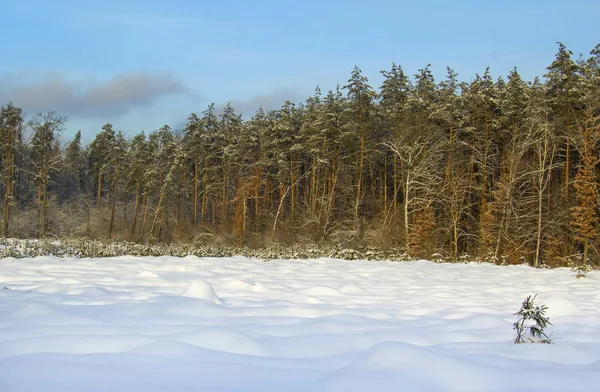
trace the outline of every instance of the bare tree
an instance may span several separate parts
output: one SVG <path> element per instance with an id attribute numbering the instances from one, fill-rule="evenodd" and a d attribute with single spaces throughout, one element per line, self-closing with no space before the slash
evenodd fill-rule
<path id="1" fill-rule="evenodd" d="M 415 212 L 426 207 L 435 197 L 436 184 L 441 183 L 441 178 L 438 166 L 442 142 L 438 140 L 420 135 L 410 141 L 408 137 L 398 138 L 392 142 L 386 142 L 385 145 L 393 151 L 397 156 L 401 163 L 401 171 L 403 194 L 403 203 L 404 219 L 403 223 L 405 244 L 407 250 L 409 248 L 410 234 L 411 227 L 410 220 L 411 215 Z"/>
<path id="2" fill-rule="evenodd" d="M 552 132 L 550 122 L 549 124 L 547 109 L 538 114 L 542 117 L 538 118 L 539 122 L 534 124 L 534 138 L 533 151 L 534 157 L 532 175 L 532 188 L 537 204 L 537 217 L 535 247 L 534 266 L 539 267 L 541 258 L 541 251 L 544 226 L 544 213 L 543 209 L 544 203 L 544 197 L 550 183 L 551 175 L 552 170 L 559 166 L 555 161 L 558 142 Z"/>
<path id="3" fill-rule="evenodd" d="M 471 195 L 474 191 L 472 183 L 468 177 L 468 168 L 466 168 L 469 162 L 459 161 L 456 158 L 447 169 L 446 174 L 450 179 L 444 182 L 444 186 L 440 195 L 440 199 L 450 223 L 452 251 L 452 258 L 456 261 L 459 255 L 459 242 L 462 237 L 469 235 L 465 229 L 463 223 L 470 215 L 470 211 L 474 203 L 471 199 Z"/>
<path id="4" fill-rule="evenodd" d="M 519 209 L 520 199 L 517 191 L 521 182 L 530 175 L 529 170 L 524 169 L 524 157 L 534 144 L 535 140 L 534 133 L 519 131 L 511 132 L 507 146 L 506 155 L 503 161 L 504 165 L 501 169 L 500 179 L 496 182 L 496 188 L 493 192 L 493 207 L 499 218 L 494 247 L 494 258 L 497 262 L 502 259 L 504 245 L 505 241 L 510 240 L 508 230 L 511 219 L 520 220 Z"/>

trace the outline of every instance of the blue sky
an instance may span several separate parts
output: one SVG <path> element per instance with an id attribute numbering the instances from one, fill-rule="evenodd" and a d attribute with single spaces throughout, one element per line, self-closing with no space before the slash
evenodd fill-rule
<path id="1" fill-rule="evenodd" d="M 229 101 L 240 111 L 250 116 L 261 105 L 268 109 L 277 108 L 284 100 L 303 101 L 319 84 L 324 91 L 346 82 L 354 65 L 358 65 L 376 88 L 381 82 L 380 70 L 389 69 L 394 61 L 411 74 L 430 63 L 437 79 L 444 78 L 446 65 L 454 68 L 462 80 L 470 80 L 489 65 L 494 76 L 506 75 L 515 65 L 526 80 L 543 74 L 556 53 L 556 41 L 562 41 L 576 54 L 589 52 L 600 40 L 598 24 L 600 0 L 409 1 L 299 0 L 255 0 L 89 1 L 0 0 L 0 34 L 3 38 L 0 60 L 0 105 L 12 101 L 29 115 L 50 110 L 69 117 L 63 139 L 68 139 L 80 128 L 88 142 L 106 121 L 128 135 L 160 128 L 164 123 L 179 129 L 191 112 L 202 112 L 211 101 L 221 106 Z"/>

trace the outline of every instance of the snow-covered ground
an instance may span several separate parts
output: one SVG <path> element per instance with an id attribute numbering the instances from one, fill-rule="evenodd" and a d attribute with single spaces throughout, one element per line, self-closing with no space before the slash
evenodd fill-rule
<path id="1" fill-rule="evenodd" d="M 328 260 L 277 260 L 266 262 L 239 257 L 225 258 L 124 257 L 100 259 L 74 259 L 44 257 L 32 259 L 0 259 L 0 301 L 0 391 L 109 391 L 113 392 L 156 391 L 504 391 L 594 391 L 600 388 L 600 272 L 592 272 L 587 279 L 577 279 L 569 269 L 538 270 L 523 266 L 500 267 L 486 264 L 436 264 L 423 261 L 406 263 Z M 536 303 L 547 305 L 555 344 L 513 344 L 515 313 L 527 295 L 539 293 Z"/>

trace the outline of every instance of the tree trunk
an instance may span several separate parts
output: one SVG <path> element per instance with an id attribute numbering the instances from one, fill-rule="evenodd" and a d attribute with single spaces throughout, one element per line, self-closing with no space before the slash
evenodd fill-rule
<path id="1" fill-rule="evenodd" d="M 6 239 L 9 234 L 10 210 L 10 200 L 12 196 L 13 190 L 12 188 L 14 175 L 14 167 L 15 163 L 14 154 L 14 141 L 13 136 L 10 130 L 9 140 L 7 144 L 9 149 L 7 156 L 6 181 L 6 185 L 4 205 L 4 235 Z"/>
<path id="2" fill-rule="evenodd" d="M 141 183 L 139 183 L 137 189 L 135 203 L 132 221 L 132 224 L 130 232 L 131 237 L 133 237 L 135 232 L 137 221 L 138 211 L 140 199 L 141 189 Z"/>
<path id="3" fill-rule="evenodd" d="M 205 170 L 203 178 L 203 191 L 201 205 L 201 210 L 200 223 L 204 225 L 205 219 L 205 214 L 207 199 L 207 179 L 206 166 L 204 166 Z"/>
<path id="4" fill-rule="evenodd" d="M 97 204 L 98 210 L 100 210 L 101 204 L 101 182 L 102 176 L 101 169 L 99 169 L 98 172 L 98 180 L 97 199 Z"/>
<path id="5" fill-rule="evenodd" d="M 141 239 L 145 234 L 145 229 L 147 220 L 147 216 L 149 207 L 149 199 L 147 195 L 147 190 L 145 191 L 142 197 L 142 209 L 143 217 L 142 224 L 140 225 L 138 237 Z"/>
<path id="6" fill-rule="evenodd" d="M 292 221 L 294 220 L 294 216 L 295 212 L 294 208 L 295 206 L 295 190 L 294 173 L 294 169 L 293 154 L 290 154 L 290 180 L 292 185 L 291 186 L 291 217 Z"/>
<path id="7" fill-rule="evenodd" d="M 501 253 L 502 249 L 502 241 L 505 235 L 507 215 L 508 201 L 505 200 L 504 202 L 501 221 L 495 248 L 494 257 L 496 261 L 500 262 Z"/>
<path id="8" fill-rule="evenodd" d="M 397 215 L 397 208 L 398 186 L 397 165 L 397 158 L 396 154 L 394 154 L 393 165 L 393 186 L 394 192 L 393 205 L 394 217 L 398 216 Z"/>
<path id="9" fill-rule="evenodd" d="M 388 205 L 387 184 L 388 171 L 387 154 L 384 154 L 384 158 L 383 185 L 383 196 L 382 194 L 383 210 L 384 213 L 387 217 Z M 381 182 L 381 178 L 380 176 L 380 180 Z"/>
<path id="10" fill-rule="evenodd" d="M 38 209 L 41 209 L 42 197 L 42 193 L 43 171 L 41 165 L 39 171 L 38 175 L 39 177 L 38 184 L 38 192 L 37 205 Z"/>
<path id="11" fill-rule="evenodd" d="M 46 229 L 47 209 L 48 205 L 47 188 L 46 180 L 44 180 L 43 193 L 42 215 L 41 218 L 41 237 L 43 240 L 46 236 Z"/>
<path id="12" fill-rule="evenodd" d="M 311 212 L 314 216 L 316 210 L 317 186 L 317 174 L 316 176 L 318 159 L 316 153 L 314 153 L 313 156 L 313 161 L 312 172 L 311 185 L 310 198 Z"/>
<path id="13" fill-rule="evenodd" d="M 90 223 L 91 217 L 91 206 L 93 198 L 92 197 L 88 198 L 90 199 L 86 198 L 85 202 L 86 208 L 86 235 L 88 239 L 91 237 L 91 227 Z"/>
<path id="14" fill-rule="evenodd" d="M 260 189 L 262 177 L 262 168 L 259 167 L 256 172 L 255 177 L 256 177 L 256 181 L 254 185 L 255 197 L 255 230 L 258 231 L 260 230 L 260 218 L 259 220 L 260 214 Z"/>
<path id="15" fill-rule="evenodd" d="M 193 188 L 193 220 L 192 220 L 194 225 L 197 225 L 198 221 L 197 217 L 198 201 L 198 164 L 196 160 L 194 162 L 194 167 Z"/>
<path id="16" fill-rule="evenodd" d="M 43 224 L 42 219 L 42 210 L 43 206 L 42 204 L 43 174 L 43 170 L 40 164 L 38 175 L 37 200 L 37 216 L 38 234 L 39 238 L 43 238 L 42 227 Z"/>
<path id="17" fill-rule="evenodd" d="M 408 172 L 405 174 L 404 193 L 404 198 L 403 202 L 404 206 L 404 227 L 405 245 L 407 252 L 409 248 L 409 200 L 410 182 L 411 180 Z"/>
<path id="18" fill-rule="evenodd" d="M 9 217 L 10 209 L 11 187 L 11 182 L 10 177 L 7 181 L 6 188 L 4 204 L 4 237 L 7 238 L 9 233 Z"/>
<path id="19" fill-rule="evenodd" d="M 569 174 L 570 168 L 570 140 L 568 137 L 567 139 L 566 153 L 565 168 L 565 185 L 564 183 L 565 191 L 565 196 L 568 203 L 569 197 L 569 192 L 570 172 Z"/>
<path id="20" fill-rule="evenodd" d="M 537 222 L 537 228 L 536 247 L 534 265 L 537 268 L 540 264 L 541 243 L 542 225 L 542 211 L 543 197 L 543 193 L 542 189 L 538 189 L 538 208 L 537 215 L 538 213 Z"/>
<path id="21" fill-rule="evenodd" d="M 458 225 L 456 220 L 454 220 L 453 223 L 453 245 L 454 261 L 457 262 L 458 260 L 458 253 L 459 255 L 458 246 Z"/>
<path id="22" fill-rule="evenodd" d="M 116 168 L 113 180 L 112 205 L 111 203 L 111 215 L 109 229 L 109 238 L 112 239 L 113 230 L 114 226 L 115 206 L 116 206 L 117 185 L 118 175 L 118 168 Z"/>
<path id="23" fill-rule="evenodd" d="M 453 125 L 451 121 L 450 125 L 449 136 L 449 148 L 448 157 L 445 174 L 445 183 L 448 183 L 450 180 L 451 169 L 452 165 L 453 155 L 453 138 L 454 140 L 453 131 Z"/>
<path id="24" fill-rule="evenodd" d="M 363 134 L 361 138 L 361 148 L 359 164 L 359 175 L 357 185 L 357 190 L 355 204 L 355 211 L 354 215 L 355 225 L 355 229 L 358 229 L 359 219 L 359 208 L 361 197 L 362 188 L 363 170 L 364 165 L 365 135 L 363 130 Z"/>

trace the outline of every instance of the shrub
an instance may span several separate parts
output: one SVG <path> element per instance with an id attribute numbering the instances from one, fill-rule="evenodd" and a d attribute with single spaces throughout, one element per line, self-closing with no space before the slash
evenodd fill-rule
<path id="1" fill-rule="evenodd" d="M 513 315 L 519 316 L 518 321 L 514 323 L 513 328 L 516 332 L 516 337 L 514 343 L 542 343 L 549 344 L 553 342 L 544 330 L 548 325 L 552 325 L 549 320 L 545 315 L 547 308 L 545 305 L 537 306 L 534 305 L 534 301 L 537 296 L 537 293 L 533 298 L 529 296 L 523 301 L 521 309 Z"/>

